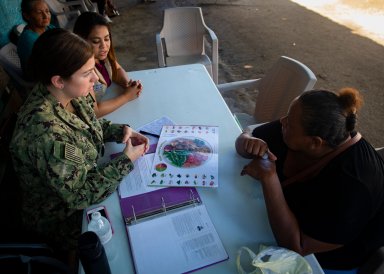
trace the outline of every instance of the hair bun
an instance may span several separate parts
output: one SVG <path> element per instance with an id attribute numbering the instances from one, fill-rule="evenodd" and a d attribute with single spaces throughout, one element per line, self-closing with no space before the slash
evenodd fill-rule
<path id="1" fill-rule="evenodd" d="M 349 87 L 346 87 L 339 90 L 339 102 L 343 109 L 344 109 L 345 115 L 349 115 L 351 113 L 356 113 L 361 107 L 363 103 L 363 100 L 361 95 L 359 91 L 353 88 Z"/>

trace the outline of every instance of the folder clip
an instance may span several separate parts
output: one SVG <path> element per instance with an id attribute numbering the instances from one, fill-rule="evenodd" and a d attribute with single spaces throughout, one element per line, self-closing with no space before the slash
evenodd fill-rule
<path id="1" fill-rule="evenodd" d="M 166 214 L 170 211 L 178 209 L 189 206 L 195 206 L 201 204 L 201 203 L 200 199 L 195 197 L 195 193 L 191 189 L 190 191 L 190 195 L 189 200 L 180 203 L 167 205 L 165 200 L 164 197 L 161 197 L 161 204 L 159 208 L 155 210 L 150 211 L 139 214 L 136 214 L 134 206 L 132 204 L 132 216 L 130 217 L 125 218 L 125 221 L 127 225 L 129 225 L 133 223 L 136 223 L 138 220 L 146 218 L 155 216 L 161 214 Z"/>

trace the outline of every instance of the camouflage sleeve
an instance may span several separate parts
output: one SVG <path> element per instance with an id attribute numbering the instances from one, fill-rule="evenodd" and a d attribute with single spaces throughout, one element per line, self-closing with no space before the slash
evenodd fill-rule
<path id="1" fill-rule="evenodd" d="M 105 119 L 99 119 L 99 121 L 102 127 L 104 136 L 104 142 L 116 142 L 120 143 L 123 137 L 123 129 L 125 125 L 123 124 L 113 124 L 112 122 Z"/>
<path id="2" fill-rule="evenodd" d="M 73 145 L 58 141 L 50 141 L 46 142 L 39 142 L 33 146 L 29 147 L 30 159 L 36 159 L 34 164 L 43 178 L 46 178 L 45 182 L 71 209 L 83 209 L 91 205 L 102 201 L 115 191 L 122 178 L 134 168 L 132 161 L 124 154 L 120 155 L 104 165 L 98 165 L 94 162 L 88 161 L 82 151 Z"/>

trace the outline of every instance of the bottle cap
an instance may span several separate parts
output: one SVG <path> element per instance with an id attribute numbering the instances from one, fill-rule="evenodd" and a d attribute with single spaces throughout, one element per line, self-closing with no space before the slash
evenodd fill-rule
<path id="1" fill-rule="evenodd" d="M 97 220 L 101 218 L 101 213 L 97 211 L 95 212 L 93 212 L 91 216 L 93 217 L 91 218 Z"/>
<path id="2" fill-rule="evenodd" d="M 78 240 L 79 256 L 87 260 L 94 260 L 100 257 L 103 251 L 103 247 L 101 243 L 99 238 L 95 232 L 91 231 L 87 231 L 81 235 L 80 236 Z"/>

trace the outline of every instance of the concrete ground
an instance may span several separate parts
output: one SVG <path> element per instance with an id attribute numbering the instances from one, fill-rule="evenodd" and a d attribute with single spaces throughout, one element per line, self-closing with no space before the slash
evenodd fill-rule
<path id="1" fill-rule="evenodd" d="M 345 86 L 355 87 L 363 93 L 365 104 L 360 113 L 359 130 L 375 147 L 384 146 L 384 126 L 382 126 L 384 117 L 384 46 L 374 41 L 357 34 L 353 30 L 293 2 L 288 0 L 158 0 L 152 3 L 143 3 L 139 0 L 113 0 L 122 15 L 113 18 L 112 31 L 116 53 L 120 64 L 128 71 L 149 69 L 158 67 L 155 39 L 155 34 L 162 29 L 162 11 L 166 8 L 178 6 L 202 6 L 206 24 L 215 32 L 219 40 L 219 83 L 261 77 L 280 55 L 284 55 L 300 60 L 312 69 L 318 78 L 315 88 L 323 88 L 335 90 Z M 254 93 L 241 91 L 235 94 L 222 94 L 232 112 L 246 112 L 251 113 L 254 107 Z M 374 2 L 379 2 L 384 0 L 370 0 Z"/>

